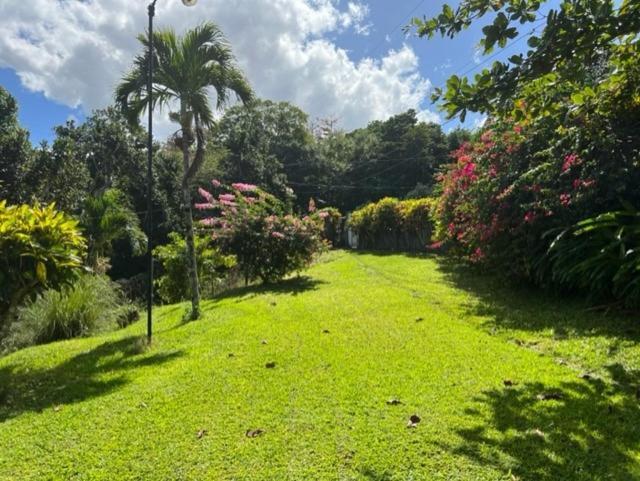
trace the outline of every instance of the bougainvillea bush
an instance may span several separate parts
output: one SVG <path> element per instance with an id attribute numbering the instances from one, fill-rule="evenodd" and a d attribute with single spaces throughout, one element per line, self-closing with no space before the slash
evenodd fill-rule
<path id="1" fill-rule="evenodd" d="M 272 195 L 251 184 L 237 183 L 228 186 L 214 180 L 212 184 L 214 193 L 201 188 L 199 192 L 205 202 L 196 204 L 196 208 L 205 212 L 212 212 L 212 216 L 201 220 L 202 227 L 210 230 L 215 245 L 220 247 L 225 253 L 234 255 L 246 282 L 259 279 L 267 283 L 277 281 L 290 273 L 304 269 L 312 262 L 315 254 L 323 250 L 325 246 L 322 237 L 323 221 L 316 212 L 301 218 L 290 213 L 284 203 Z"/>
<path id="2" fill-rule="evenodd" d="M 579 283 L 562 281 L 569 278 L 558 270 L 571 268 L 548 250 L 558 233 L 588 218 L 621 208 L 624 203 L 640 205 L 638 152 L 620 147 L 622 131 L 596 129 L 591 125 L 577 125 L 560 128 L 541 119 L 535 122 L 507 123 L 493 123 L 472 141 L 464 144 L 452 154 L 453 162 L 440 179 L 441 196 L 434 210 L 437 238 L 448 243 L 456 253 L 473 262 L 496 266 L 510 274 L 531 279 L 541 283 L 553 283 L 574 287 Z M 575 262 L 582 262 L 590 253 L 576 245 L 573 251 Z M 567 243 L 572 239 L 567 236 L 562 245 L 568 249 Z M 594 283 L 589 289 L 600 290 Z"/>
<path id="3" fill-rule="evenodd" d="M 358 236 L 358 247 L 363 249 L 402 250 L 414 251 L 425 250 L 430 242 L 432 231 L 432 224 L 430 213 L 433 203 L 433 199 L 427 198 L 406 200 L 402 201 L 395 198 L 387 197 L 375 202 L 371 203 L 353 212 L 349 220 L 349 226 Z"/>

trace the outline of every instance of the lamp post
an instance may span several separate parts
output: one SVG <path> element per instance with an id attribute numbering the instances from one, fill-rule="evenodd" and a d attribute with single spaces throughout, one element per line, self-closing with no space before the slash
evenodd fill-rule
<path id="1" fill-rule="evenodd" d="M 149 46 L 148 74 L 147 85 L 148 109 L 148 130 L 147 151 L 148 155 L 147 164 L 147 244 L 148 270 L 147 303 L 147 334 L 148 342 L 151 343 L 152 337 L 152 317 L 153 295 L 153 285 L 154 275 L 153 271 L 152 242 L 152 231 L 153 227 L 152 218 L 152 208 L 153 158 L 152 146 L 153 142 L 153 120 L 152 116 L 153 102 L 153 54 L 154 50 L 153 39 L 153 19 L 155 15 L 155 7 L 157 0 L 153 0 L 148 6 L 148 24 Z M 181 0 L 185 6 L 194 6 L 198 0 Z"/>

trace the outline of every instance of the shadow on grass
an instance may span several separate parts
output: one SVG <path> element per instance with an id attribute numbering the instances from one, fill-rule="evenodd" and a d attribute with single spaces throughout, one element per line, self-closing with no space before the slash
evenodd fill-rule
<path id="1" fill-rule="evenodd" d="M 69 404 L 104 395 L 126 384 L 128 380 L 124 373 L 128 370 L 146 366 L 156 366 L 170 361 L 182 355 L 180 351 L 154 354 L 145 354 L 144 340 L 136 335 L 122 339 L 104 343 L 89 351 L 83 352 L 54 367 L 47 369 L 25 369 L 18 365 L 11 365 L 0 368 L 0 423 L 26 412 L 40 412 L 45 409 L 59 405 Z"/>
<path id="2" fill-rule="evenodd" d="M 472 402 L 482 408 L 466 412 L 476 424 L 474 428 L 456 431 L 463 442 L 454 446 L 440 446 L 484 464 L 492 465 L 507 472 L 510 468 L 516 479 L 532 479 L 544 481 L 561 480 L 640 479 L 640 464 L 637 457 L 640 450 L 640 406 L 635 392 L 640 383 L 640 372 L 616 363 L 602 367 L 609 379 L 591 378 L 549 386 L 533 382 L 510 388 L 488 390 Z M 640 339 L 640 327 L 635 319 L 621 313 L 605 314 L 588 310 L 584 299 L 566 296 L 524 285 L 508 285 L 498 276 L 480 272 L 447 259 L 438 258 L 438 268 L 452 285 L 473 295 L 475 299 L 466 306 L 470 314 L 486 318 L 484 327 L 521 330 L 548 336 L 550 329 L 555 340 L 586 338 L 599 335 L 607 338 L 610 353 L 622 344 Z M 545 392 L 561 392 L 562 399 L 540 401 L 537 396 Z"/>
<path id="3" fill-rule="evenodd" d="M 469 308 L 471 314 L 488 317 L 487 327 L 500 327 L 527 330 L 532 332 L 553 329 L 556 337 L 602 335 L 610 338 L 640 340 L 640 323 L 632 316 L 613 311 L 607 312 L 590 310 L 586 301 L 576 296 L 563 295 L 524 284 L 512 284 L 495 275 L 482 273 L 469 266 L 460 264 L 448 259 L 438 258 L 438 268 L 455 287 L 471 293 L 480 301 Z"/>
<path id="4" fill-rule="evenodd" d="M 455 454 L 465 456 L 480 464 L 493 466 L 505 472 L 511 471 L 515 479 L 544 481 L 597 480 L 607 479 L 624 480 L 640 479 L 640 471 L 637 456 L 640 445 L 640 432 L 637 428 L 640 421 L 640 411 L 637 401 L 629 396 L 614 396 L 617 392 L 608 392 L 603 381 L 593 380 L 566 382 L 556 386 L 546 386 L 541 383 L 528 383 L 512 388 L 488 390 L 472 401 L 484 409 L 469 409 L 465 412 L 477 423 L 472 428 L 456 430 L 461 442 L 456 445 L 437 445 L 442 449 L 446 449 Z M 536 396 L 545 392 L 559 392 L 563 397 L 558 400 L 541 400 Z"/>
<path id="5" fill-rule="evenodd" d="M 264 294 L 287 294 L 295 296 L 305 292 L 318 289 L 318 286 L 326 283 L 321 280 L 312 278 L 308 276 L 293 277 L 274 283 L 265 283 L 239 287 L 230 289 L 208 300 L 205 306 L 205 310 L 210 310 L 218 303 L 223 300 L 236 297 L 238 302 L 246 300 Z"/>

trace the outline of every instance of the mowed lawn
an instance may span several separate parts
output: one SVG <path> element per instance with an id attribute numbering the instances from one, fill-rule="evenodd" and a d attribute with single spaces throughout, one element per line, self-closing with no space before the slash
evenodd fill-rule
<path id="1" fill-rule="evenodd" d="M 468 480 L 640 480 L 640 404 L 635 391 L 640 383 L 640 319 L 585 310 L 583 302 L 554 299 L 552 295 L 503 285 L 496 279 L 461 269 L 438 258 L 332 252 L 302 276 L 273 287 L 239 289 L 204 305 L 204 317 L 197 322 L 181 323 L 186 304 L 157 308 L 156 336 L 152 348 L 144 348 L 144 321 L 112 334 L 25 349 L 0 360 L 0 480 Z M 408 428 L 411 415 L 421 419 Z"/>

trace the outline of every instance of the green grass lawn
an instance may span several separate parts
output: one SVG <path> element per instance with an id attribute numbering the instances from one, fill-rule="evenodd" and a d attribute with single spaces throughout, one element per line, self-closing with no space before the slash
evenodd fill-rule
<path id="1" fill-rule="evenodd" d="M 497 280 L 464 270 L 437 258 L 333 252 L 298 279 L 290 279 L 274 288 L 245 288 L 205 303 L 201 321 L 181 323 L 186 304 L 157 309 L 156 337 L 151 348 L 144 348 L 144 322 L 114 333 L 31 348 L 0 359 L 0 480 L 449 480 L 640 480 L 640 405 L 635 393 L 640 381 L 640 322 L 586 310 L 580 300 L 554 300 L 550 294 L 502 286 Z M 406 427 L 413 413 L 422 420 L 413 427 Z M 246 431 L 261 429 L 261 434 L 249 438 Z"/>

